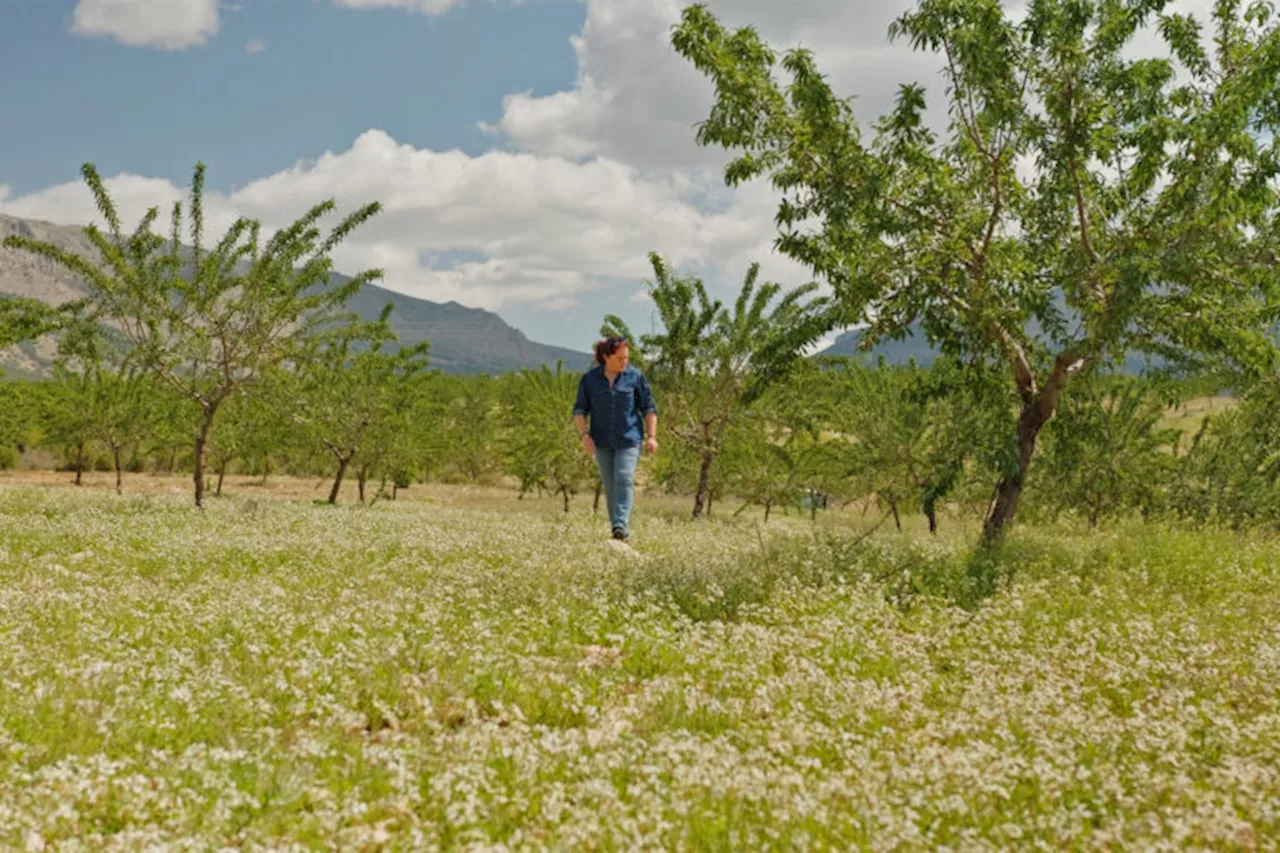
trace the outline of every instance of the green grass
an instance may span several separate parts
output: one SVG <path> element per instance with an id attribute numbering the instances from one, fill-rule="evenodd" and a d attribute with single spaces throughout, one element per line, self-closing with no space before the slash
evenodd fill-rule
<path id="1" fill-rule="evenodd" d="M 0 847 L 22 849 L 423 849 L 501 846 L 517 849 L 794 849 L 1174 848 L 1259 849 L 1280 838 L 1280 632 L 1272 615 L 1280 604 L 1280 542 L 1269 538 L 1130 525 L 1087 536 L 1064 528 L 1019 528 L 1000 556 L 997 593 L 983 598 L 962 541 L 883 531 L 861 542 L 844 523 L 815 530 L 795 515 L 761 529 L 746 519 L 696 525 L 638 510 L 634 561 L 605 550 L 602 522 L 583 512 L 495 512 L 438 501 L 319 508 L 306 501 L 221 499 L 199 514 L 180 499 L 10 487 L 0 491 Z"/>

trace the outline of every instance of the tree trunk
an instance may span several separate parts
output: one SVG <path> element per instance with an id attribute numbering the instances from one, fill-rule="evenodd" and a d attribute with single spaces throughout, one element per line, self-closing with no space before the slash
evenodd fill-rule
<path id="1" fill-rule="evenodd" d="M 350 456 L 339 457 L 339 467 L 332 487 L 328 499 L 328 503 L 332 505 L 336 505 L 339 492 L 346 470 L 351 458 Z"/>
<path id="2" fill-rule="evenodd" d="M 116 491 L 118 495 L 122 495 L 122 474 L 120 454 L 120 447 L 113 447 L 112 449 L 116 480 Z"/>
<path id="3" fill-rule="evenodd" d="M 259 485 L 264 486 L 266 485 L 270 471 L 270 461 L 269 457 L 264 457 L 263 462 L 263 469 Z"/>
<path id="4" fill-rule="evenodd" d="M 76 456 L 75 480 L 74 483 L 77 487 L 82 485 L 82 477 L 85 461 L 84 443 L 77 445 Z"/>
<path id="5" fill-rule="evenodd" d="M 900 516 L 896 500 L 892 499 L 888 499 L 888 503 L 895 522 L 896 530 L 901 531 L 902 529 Z"/>
<path id="6" fill-rule="evenodd" d="M 195 442 L 194 453 L 194 472 L 193 476 L 195 493 L 195 504 L 197 508 L 203 508 L 203 504 L 205 488 L 204 473 L 204 455 L 208 437 L 216 410 L 216 406 L 207 409 Z"/>
<path id="7" fill-rule="evenodd" d="M 566 513 L 570 512 L 570 494 L 568 488 L 562 488 L 561 492 L 563 496 L 563 502 L 564 512 Z"/>
<path id="8" fill-rule="evenodd" d="M 1019 453 L 1017 470 L 1014 474 L 1003 476 L 997 484 L 992 504 L 983 528 L 983 540 L 990 544 L 1001 540 L 1011 526 L 1035 449 L 1038 432 L 1048 419 L 1043 413 L 1041 404 L 1032 403 L 1024 406 L 1018 422 Z"/>
<path id="9" fill-rule="evenodd" d="M 982 539 L 985 544 L 992 545 L 1002 540 L 1013 520 L 1035 449 L 1038 433 L 1055 412 L 1060 395 L 1071 376 L 1087 367 L 1092 357 L 1069 350 L 1058 355 L 1043 388 L 1037 391 L 1028 365 L 1023 359 L 1015 365 L 1015 375 L 1023 401 L 1023 406 L 1018 423 L 1018 437 L 1019 451 L 1017 470 L 1011 475 L 1003 476 L 997 485 L 991 507 L 984 524 Z"/>
<path id="10" fill-rule="evenodd" d="M 392 501 L 396 501 L 398 497 L 398 481 L 393 481 L 392 486 L 393 486 L 390 498 Z"/>
<path id="11" fill-rule="evenodd" d="M 358 490 L 358 499 L 361 504 L 365 503 L 366 490 L 366 486 L 368 475 L 368 471 L 366 467 L 362 466 L 358 470 L 357 476 Z"/>
<path id="12" fill-rule="evenodd" d="M 764 501 L 764 522 L 767 524 L 769 520 L 771 511 L 772 501 Z"/>
<path id="13" fill-rule="evenodd" d="M 695 497 L 695 503 L 692 515 L 696 519 L 702 516 L 704 509 L 708 508 L 710 495 L 709 482 L 709 472 L 713 459 L 712 455 L 704 453 L 701 460 L 699 476 Z"/>
<path id="14" fill-rule="evenodd" d="M 592 509 L 593 514 L 598 514 L 601 495 L 602 495 L 602 484 L 598 482 L 595 487 Z"/>
<path id="15" fill-rule="evenodd" d="M 215 497 L 221 497 L 222 493 L 224 480 L 227 468 L 229 467 L 229 461 L 222 464 L 219 468 L 215 492 Z"/>
<path id="16" fill-rule="evenodd" d="M 177 449 L 172 447 L 167 467 L 167 473 L 171 475 L 175 472 L 176 464 Z"/>
<path id="17" fill-rule="evenodd" d="M 936 506 L 931 503 L 926 508 L 925 513 L 928 520 L 929 532 L 936 536 L 938 525 Z"/>

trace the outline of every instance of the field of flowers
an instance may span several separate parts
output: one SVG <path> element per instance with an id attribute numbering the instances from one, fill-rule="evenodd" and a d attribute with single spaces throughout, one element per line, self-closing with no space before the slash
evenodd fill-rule
<path id="1" fill-rule="evenodd" d="M 1092 535 L 1024 527 L 1009 545 L 1010 584 L 977 608 L 961 608 L 916 592 L 967 572 L 961 543 L 881 532 L 863 541 L 833 525 L 818 533 L 795 515 L 761 530 L 745 517 L 696 525 L 638 511 L 635 559 L 605 549 L 602 523 L 584 513 L 503 512 L 414 500 L 332 508 L 301 500 L 218 499 L 201 515 L 182 496 L 133 496 L 10 485 L 0 490 L 0 848 L 21 850 L 600 849 L 1275 849 L 1280 830 L 1280 541 L 1132 527 Z"/>

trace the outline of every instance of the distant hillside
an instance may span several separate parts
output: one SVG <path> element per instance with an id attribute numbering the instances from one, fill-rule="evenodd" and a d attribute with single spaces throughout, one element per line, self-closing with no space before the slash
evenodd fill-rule
<path id="1" fill-rule="evenodd" d="M 493 312 L 465 307 L 455 302 L 441 304 L 407 296 L 373 285 L 364 286 L 347 307 L 366 319 L 375 319 L 388 301 L 394 305 L 389 321 L 405 345 L 429 340 L 432 365 L 446 372 L 462 374 L 496 373 L 564 362 L 567 369 L 584 369 L 592 362 L 589 353 L 533 342 Z M 55 305 L 84 295 L 83 283 L 57 265 L 30 254 L 0 247 L 0 295 L 25 296 Z M 95 251 L 78 227 L 0 215 L 0 241 L 13 233 L 50 242 L 61 248 L 91 257 Z M 45 374 L 53 355 L 53 341 L 43 340 L 0 351 L 0 366 L 8 376 L 24 378 Z"/>

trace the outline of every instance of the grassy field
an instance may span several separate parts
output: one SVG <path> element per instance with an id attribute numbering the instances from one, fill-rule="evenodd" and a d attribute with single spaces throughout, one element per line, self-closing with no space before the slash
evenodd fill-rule
<path id="1" fill-rule="evenodd" d="M 659 502 L 641 499 L 634 537 L 641 556 L 629 559 L 604 548 L 604 524 L 581 508 L 566 516 L 554 504 L 488 490 L 415 489 L 394 504 L 315 506 L 305 484 L 271 486 L 272 500 L 241 486 L 200 514 L 158 478 L 146 495 L 8 482 L 0 486 L 0 848 L 24 850 L 765 849 L 1274 849 L 1280 836 L 1280 541 L 1130 525 L 1089 536 L 1069 529 L 1021 528 L 1007 549 L 1008 586 L 973 610 L 918 593 L 965 577 L 964 541 L 881 531 L 860 541 L 854 513 L 813 527 L 796 514 L 761 529 L 749 515 L 692 526 Z"/>

